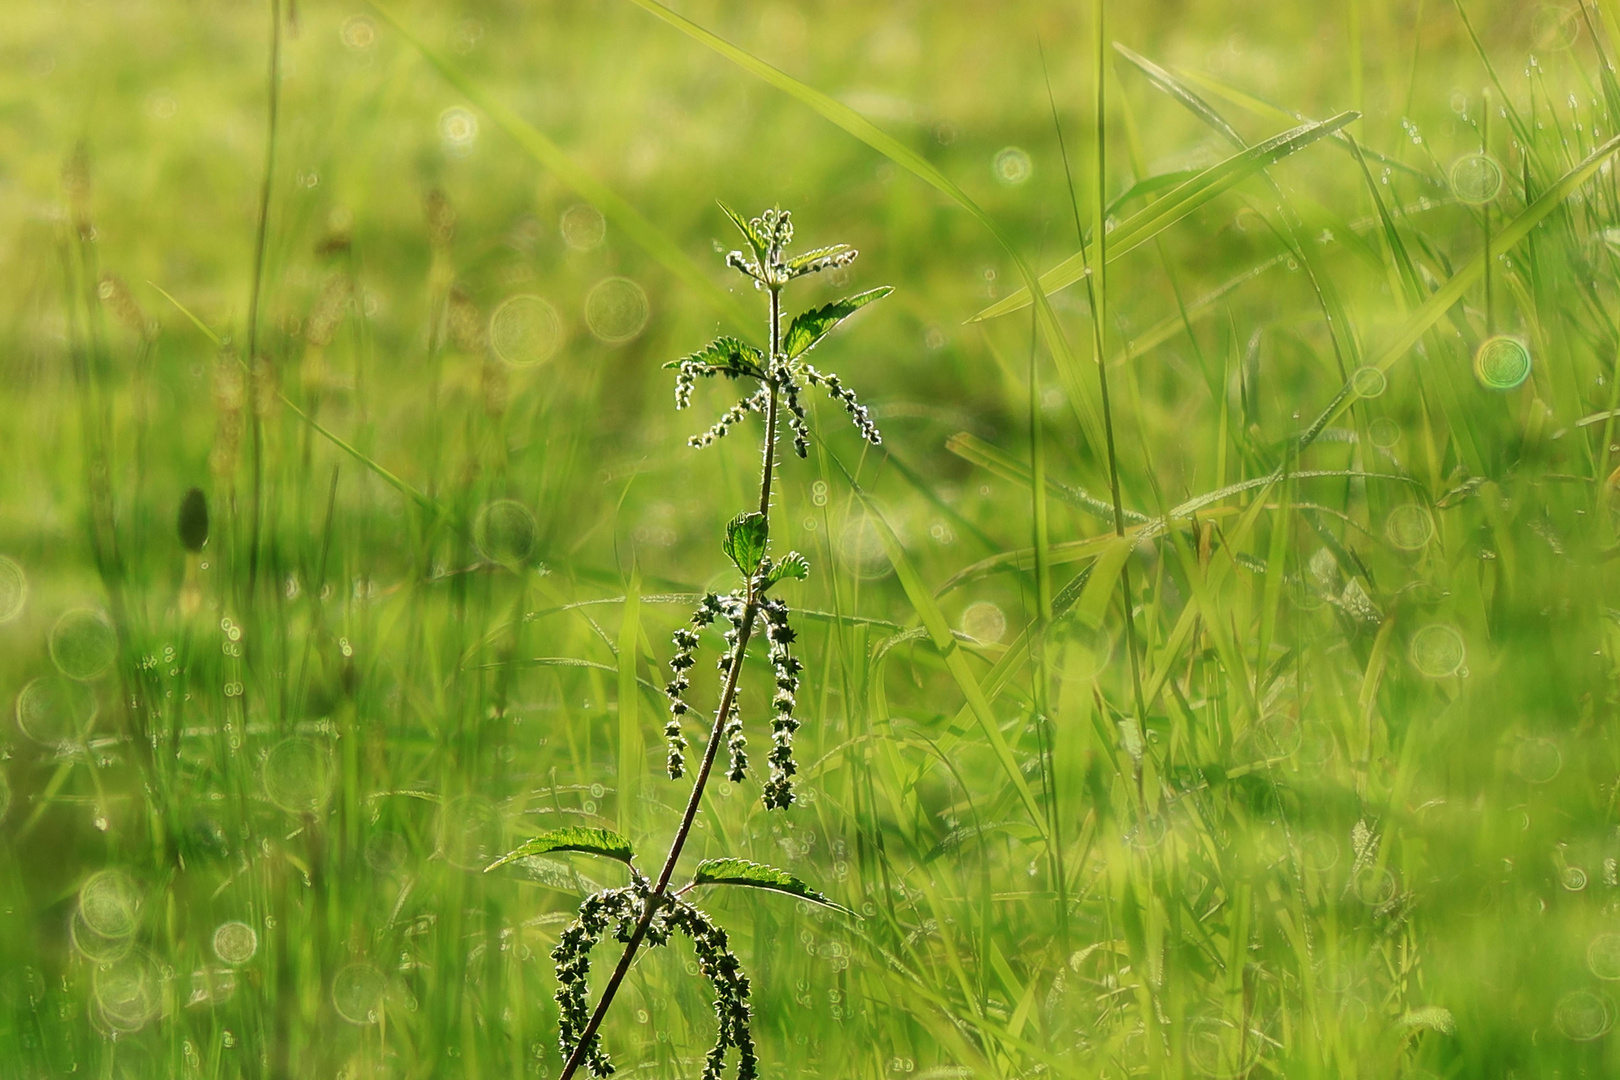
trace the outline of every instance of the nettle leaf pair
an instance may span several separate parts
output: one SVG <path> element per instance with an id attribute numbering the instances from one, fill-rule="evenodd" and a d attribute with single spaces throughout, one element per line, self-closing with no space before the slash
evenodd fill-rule
<path id="1" fill-rule="evenodd" d="M 690 882 L 670 895 L 656 895 L 650 880 L 635 866 L 631 844 L 623 835 L 604 829 L 569 827 L 544 832 L 490 865 L 488 871 L 530 857 L 556 852 L 583 852 L 621 861 L 630 869 L 631 883 L 623 888 L 602 890 L 585 898 L 577 919 L 564 930 L 551 954 L 557 968 L 560 1044 L 569 1053 L 581 1042 L 589 1023 L 588 989 L 591 951 L 612 923 L 617 940 L 627 942 L 650 905 L 654 909 L 643 939 L 652 946 L 667 944 L 677 930 L 692 941 L 700 972 L 709 980 L 714 992 L 713 1007 L 718 1025 L 717 1040 L 706 1056 L 703 1080 L 719 1080 L 728 1048 L 737 1049 L 737 1080 L 756 1080 L 758 1061 L 751 1034 L 750 983 L 729 943 L 728 935 L 708 915 L 682 898 L 698 886 L 731 885 L 774 891 L 854 915 L 790 873 L 734 857 L 700 861 Z M 615 1071 L 611 1060 L 594 1035 L 583 1059 L 592 1076 L 605 1077 Z"/>
<path id="2" fill-rule="evenodd" d="M 802 313 L 783 332 L 780 292 L 793 278 L 849 264 L 858 254 L 848 244 L 822 248 L 790 258 L 784 252 L 793 235 L 789 213 L 774 209 L 748 221 L 721 205 L 747 239 L 749 252 L 732 251 L 726 260 L 770 293 L 769 353 L 729 336 L 719 338 L 697 353 L 665 366 L 676 368 L 676 408 L 687 408 L 697 378 L 719 376 L 757 381 L 757 389 L 726 412 L 708 432 L 689 441 L 696 447 L 711 444 L 752 411 L 766 418 L 759 511 L 737 514 L 726 527 L 722 549 L 741 575 L 740 585 L 727 594 L 707 593 L 686 624 L 674 632 L 670 682 L 665 687 L 671 713 L 665 728 L 670 778 L 686 774 L 686 740 L 681 723 L 694 712 L 685 699 L 702 629 L 723 620 L 725 648 L 717 661 L 724 684 L 683 819 L 655 884 L 636 867 L 628 839 L 602 829 L 570 828 L 544 832 L 488 868 L 551 852 L 581 852 L 619 860 L 630 868 L 630 884 L 588 895 L 553 952 L 558 983 L 560 1046 L 568 1057 L 560 1080 L 569 1080 L 581 1064 L 599 1078 L 614 1070 L 598 1039 L 601 1023 L 640 944 L 663 945 L 678 931 L 694 941 L 700 969 L 713 985 L 718 1034 L 703 1071 L 704 1080 L 719 1080 L 728 1049 L 737 1049 L 737 1080 L 754 1080 L 759 1070 L 750 1030 L 749 984 L 723 930 L 684 898 L 695 887 L 715 885 L 745 886 L 782 893 L 852 914 L 786 871 L 734 858 L 704 859 L 686 885 L 669 892 L 672 874 L 702 804 L 702 795 L 723 742 L 729 754 L 728 778 L 739 782 L 748 776 L 746 741 L 737 701 L 745 653 L 755 631 L 762 628 L 773 673 L 771 770 L 762 791 L 766 809 L 786 809 L 794 800 L 793 736 L 801 723 L 793 714 L 803 665 L 791 652 L 795 640 L 787 604 L 770 592 L 780 581 L 807 579 L 810 565 L 798 551 L 775 560 L 769 553 L 769 514 L 779 418 L 784 407 L 799 457 L 806 456 L 809 444 L 808 417 L 798 397 L 806 385 L 823 387 L 848 410 L 863 437 L 875 445 L 882 440 L 867 411 L 837 376 L 812 368 L 803 357 L 848 316 L 892 290 L 875 289 Z M 590 952 L 611 926 L 626 950 L 593 1012 L 587 1004 Z"/>
<path id="3" fill-rule="evenodd" d="M 765 211 L 760 217 L 746 220 L 722 202 L 721 209 L 743 233 L 751 251 L 731 251 L 726 262 L 772 293 L 771 355 L 736 338 L 721 336 L 692 355 L 664 365 L 677 370 L 675 397 L 677 410 L 689 407 L 697 378 L 754 379 L 760 386 L 725 412 L 708 430 L 687 440 L 692 447 L 706 447 L 721 438 L 750 412 L 766 412 L 774 390 L 781 395 L 793 433 L 795 454 L 806 458 L 810 441 L 806 414 L 799 396 L 807 385 L 821 387 L 849 413 L 861 436 L 874 445 L 881 444 L 881 435 L 866 409 L 836 373 L 823 373 L 802 358 L 843 321 L 868 304 L 892 293 L 892 287 L 880 286 L 799 314 L 782 333 L 778 301 L 782 288 L 793 278 L 851 264 L 859 252 L 845 244 L 816 249 L 788 259 L 783 253 L 793 234 L 790 212 L 774 209 Z"/>

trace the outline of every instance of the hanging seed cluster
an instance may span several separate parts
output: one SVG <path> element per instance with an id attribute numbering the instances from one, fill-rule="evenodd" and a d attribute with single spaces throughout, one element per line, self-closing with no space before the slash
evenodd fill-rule
<path id="1" fill-rule="evenodd" d="M 728 1048 L 737 1048 L 737 1080 L 754 1080 L 758 1076 L 757 1059 L 751 1033 L 750 983 L 729 943 L 728 935 L 707 914 L 676 897 L 665 896 L 650 921 L 643 941 L 650 947 L 666 945 L 674 932 L 682 932 L 693 942 L 699 969 L 714 987 L 714 1010 L 718 1023 L 717 1041 L 707 1056 L 702 1080 L 720 1080 Z M 601 891 L 588 897 L 552 952 L 558 986 L 555 997 L 560 1009 L 560 1051 L 571 1056 L 589 1022 L 588 988 L 591 949 L 598 944 L 611 924 L 617 941 L 628 942 L 652 897 L 651 881 L 635 871 L 633 882 L 626 887 Z M 583 1061 L 593 1077 L 607 1077 L 616 1070 L 596 1033 Z"/>

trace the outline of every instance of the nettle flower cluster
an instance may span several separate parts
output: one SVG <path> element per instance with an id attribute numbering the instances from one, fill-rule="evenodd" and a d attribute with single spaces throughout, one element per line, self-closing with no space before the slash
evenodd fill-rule
<path id="1" fill-rule="evenodd" d="M 823 373 L 803 359 L 836 325 L 867 304 L 890 294 L 892 287 L 880 287 L 812 309 L 795 318 L 784 335 L 779 333 L 779 310 L 777 302 L 781 289 L 793 278 L 848 265 L 859 252 L 845 244 L 819 248 L 788 259 L 784 251 L 794 232 L 789 212 L 772 209 L 746 223 L 735 212 L 723 207 L 747 238 L 752 254 L 732 250 L 726 262 L 753 280 L 757 288 L 770 290 L 773 306 L 771 355 L 734 337 L 719 337 L 697 353 L 665 365 L 677 369 L 675 396 L 677 410 L 689 407 L 697 378 L 753 379 L 760 385 L 726 411 L 708 430 L 689 439 L 691 447 L 704 447 L 714 443 L 751 412 L 765 412 L 776 390 L 786 407 L 796 455 L 806 458 L 809 445 L 808 421 L 800 396 L 806 385 L 821 387 L 846 409 L 864 439 L 877 446 L 882 438 L 868 411 L 836 373 Z"/>
<path id="2" fill-rule="evenodd" d="M 810 565 L 797 551 L 775 559 L 767 552 L 778 421 L 785 415 L 799 457 L 808 453 L 811 430 L 800 396 L 808 385 L 823 388 L 848 411 L 863 438 L 875 445 L 882 439 L 867 410 L 837 376 L 812 367 L 803 358 L 845 318 L 893 290 L 877 288 L 801 313 L 783 330 L 780 292 L 794 278 L 850 264 L 858 253 L 845 244 L 787 256 L 793 226 L 788 212 L 773 209 L 750 221 L 721 206 L 747 239 L 749 252 L 732 251 L 726 260 L 771 295 L 767 351 L 728 336 L 666 366 L 676 369 L 676 408 L 689 407 L 697 378 L 751 379 L 758 385 L 690 445 L 709 446 L 752 412 L 765 417 L 759 510 L 739 514 L 727 524 L 722 549 L 740 574 L 739 585 L 727 594 L 706 593 L 686 625 L 675 631 L 668 684 L 667 771 L 673 780 L 688 774 L 688 742 L 682 726 L 695 712 L 687 698 L 702 630 L 723 624 L 724 647 L 716 660 L 723 683 L 685 813 L 655 883 L 634 867 L 630 840 L 606 829 L 551 829 L 495 862 L 489 869 L 552 851 L 584 852 L 620 860 L 630 867 L 631 884 L 589 895 L 551 955 L 556 964 L 561 1049 L 568 1055 L 560 1080 L 570 1080 L 579 1066 L 602 1078 L 614 1068 L 600 1041 L 599 1028 L 639 946 L 665 945 L 677 931 L 693 941 L 700 969 L 712 984 L 718 1033 L 703 1070 L 703 1080 L 719 1080 L 729 1050 L 736 1049 L 737 1080 L 754 1080 L 759 1066 L 750 1030 L 749 982 L 722 929 L 684 897 L 698 886 L 729 885 L 772 890 L 851 913 L 781 869 L 733 858 L 703 860 L 686 886 L 669 890 L 672 874 L 701 807 L 703 790 L 724 744 L 729 761 L 725 775 L 737 783 L 749 776 L 747 741 L 738 702 L 745 653 L 756 632 L 765 637 L 773 676 L 769 775 L 762 788 L 766 809 L 785 809 L 794 802 L 794 736 L 801 723 L 794 714 L 803 665 L 792 652 L 795 636 L 787 603 L 771 592 L 781 581 L 807 579 Z M 588 1003 L 590 953 L 611 927 L 625 949 L 594 1010 Z"/>
<path id="3" fill-rule="evenodd" d="M 787 577 L 802 580 L 808 576 L 808 562 L 795 550 L 777 564 L 767 556 L 761 559 L 746 588 L 723 596 L 707 593 L 687 625 L 674 632 L 675 653 L 669 663 L 673 676 L 665 688 L 671 713 L 664 732 L 668 748 L 667 770 L 672 780 L 684 776 L 686 741 L 680 725 L 691 709 L 685 699 L 701 629 L 723 618 L 730 624 L 724 635 L 727 647 L 716 662 L 723 674 L 737 662 L 737 649 L 748 606 L 747 595 L 759 597 L 757 608 L 764 620 L 775 684 L 772 727 L 773 743 L 769 757 L 770 775 L 764 789 L 764 803 L 768 809 L 784 808 L 793 802 L 792 778 L 798 769 L 793 756 L 793 735 L 801 724 L 793 714 L 802 664 L 789 650 L 796 636 L 789 623 L 789 609 L 785 602 L 765 595 L 771 586 Z M 738 783 L 748 776 L 747 742 L 735 699 L 720 727 L 727 742 L 730 765 L 727 778 Z M 761 514 L 740 515 L 727 529 L 730 536 L 763 526 Z M 735 548 L 735 540 L 727 544 L 728 552 Z"/>

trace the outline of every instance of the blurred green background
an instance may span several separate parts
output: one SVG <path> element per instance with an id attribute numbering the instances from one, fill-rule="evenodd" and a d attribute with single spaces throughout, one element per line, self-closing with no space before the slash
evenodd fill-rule
<path id="1" fill-rule="evenodd" d="M 1620 5 L 1361 0 L 1277 5 L 1145 1 L 1108 7 L 1104 131 L 1095 126 L 1095 11 L 1088 3 L 681 3 L 682 15 L 871 121 L 960 187 L 1038 272 L 1071 257 L 1101 195 L 1116 228 L 1248 143 L 1351 109 L 1362 118 L 1205 202 L 1108 266 L 1104 331 L 1121 496 L 1135 545 L 1112 546 L 1090 292 L 1078 283 L 1050 297 L 1063 348 L 1021 311 L 970 321 L 1024 286 L 1015 258 L 973 214 L 887 155 L 636 3 L 401 3 L 396 7 L 231 0 L 10 0 L 0 15 L 0 554 L 0 932 L 0 1077 L 529 1077 L 559 1072 L 550 952 L 586 889 L 623 883 L 621 868 L 567 855 L 482 875 L 494 856 L 559 822 L 623 828 L 655 865 L 689 789 L 661 775 L 668 638 L 701 590 L 731 588 L 717 538 L 757 481 L 756 423 L 701 453 L 684 445 L 734 399 L 708 383 L 679 415 L 662 365 L 765 310 L 722 260 L 739 241 L 714 203 L 792 209 L 802 247 L 853 242 L 861 260 L 788 291 L 790 312 L 883 283 L 897 288 L 817 350 L 871 408 L 886 441 L 869 449 L 823 397 L 811 457 L 784 459 L 773 539 L 810 557 L 812 579 L 790 589 L 806 670 L 800 803 L 767 817 L 755 781 L 713 786 L 690 856 L 735 855 L 784 866 L 865 916 L 858 921 L 774 895 L 702 894 L 754 979 L 756 1035 L 767 1074 L 912 1078 L 1057 1076 L 1607 1076 L 1619 1069 L 1620 900 L 1613 489 L 1620 195 L 1608 157 L 1620 119 Z M 604 1031 L 621 1070 L 697 1077 L 714 1024 L 689 946 L 643 956 Z M 190 487 L 209 499 L 209 544 L 188 554 L 175 517 Z M 743 713 L 761 760 L 768 698 L 764 662 L 744 680 Z M 957 632 L 968 681 L 922 627 L 935 609 Z M 1475 371 L 1490 339 L 1529 375 Z M 280 40 L 277 116 L 269 125 L 271 38 Z M 982 691 L 999 739 L 964 704 Z M 885 552 L 878 512 L 906 549 Z"/>

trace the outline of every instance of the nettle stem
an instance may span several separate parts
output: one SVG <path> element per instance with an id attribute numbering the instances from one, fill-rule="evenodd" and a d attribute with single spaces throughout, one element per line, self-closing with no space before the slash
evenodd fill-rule
<path id="1" fill-rule="evenodd" d="M 584 1060 L 668 890 L 677 863 L 700 810 L 701 801 L 734 706 L 747 649 L 760 606 L 759 588 L 751 579 L 737 635 L 734 656 L 730 664 L 710 735 L 681 823 L 673 839 L 658 878 L 620 958 L 588 1022 L 565 1065 L 559 1080 L 571 1080 Z M 765 436 L 763 442 L 759 511 L 768 525 L 779 414 L 780 388 L 774 377 L 770 377 Z M 770 354 L 767 376 L 774 374 L 780 348 L 780 287 L 770 289 Z"/>

